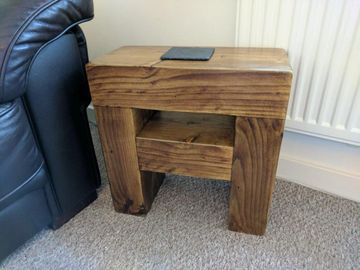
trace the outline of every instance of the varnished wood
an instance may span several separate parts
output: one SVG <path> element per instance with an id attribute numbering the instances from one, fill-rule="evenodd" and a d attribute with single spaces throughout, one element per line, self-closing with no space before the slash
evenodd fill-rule
<path id="1" fill-rule="evenodd" d="M 147 110 L 133 109 L 132 112 L 133 121 L 134 125 L 134 131 L 135 135 L 139 134 L 143 128 L 153 116 L 156 112 L 156 111 Z"/>
<path id="2" fill-rule="evenodd" d="M 202 114 L 176 113 L 169 112 L 159 112 L 151 119 L 139 134 L 136 139 L 137 145 L 137 151 L 140 169 L 144 170 L 160 172 L 168 172 L 190 176 L 203 177 L 217 179 L 230 180 L 233 151 L 233 130 L 234 121 L 233 117 Z"/>
<path id="3" fill-rule="evenodd" d="M 102 144 L 113 201 L 114 207 L 116 211 L 135 214 L 140 214 L 145 213 L 150 209 L 152 201 L 163 179 L 163 175 L 150 172 L 140 172 L 137 158 L 135 137 L 137 132 L 141 129 L 151 113 L 131 109 L 104 107 L 95 107 L 100 136 Z"/>
<path id="4" fill-rule="evenodd" d="M 87 66 L 90 87 L 94 105 L 102 106 L 113 106 L 132 107 L 146 109 L 191 112 L 200 112 L 241 116 L 248 116 L 285 119 L 287 104 L 291 83 L 292 73 L 287 61 L 286 53 L 279 49 L 254 49 L 216 48 L 214 55 L 210 61 L 159 61 L 161 54 L 166 51 L 168 47 L 125 47 L 99 59 L 95 60 Z"/>
<path id="5" fill-rule="evenodd" d="M 232 170 L 229 212 L 229 229 L 257 235 L 261 235 L 265 233 L 268 216 L 268 212 L 271 202 L 271 198 L 274 185 L 277 165 L 283 131 L 284 121 L 285 120 L 237 117 L 235 127 L 235 135 L 234 158 Z"/>
<path id="6" fill-rule="evenodd" d="M 139 161 L 141 170 L 146 170 L 158 172 L 165 172 L 183 175 L 223 180 L 230 180 L 231 172 L 231 166 L 232 148 L 227 148 L 207 145 L 203 145 L 188 143 L 171 142 L 143 139 L 145 138 L 137 138 L 137 145 Z"/>
<path id="7" fill-rule="evenodd" d="M 213 56 L 209 61 L 181 61 L 171 60 L 161 61 L 159 57 L 172 47 L 166 46 L 125 46 L 92 60 L 89 66 L 135 67 L 163 67 L 170 68 L 193 69 L 203 69 L 207 70 L 211 69 L 216 70 L 222 69 L 233 70 L 260 71 L 266 70 L 280 72 L 287 72 L 291 71 L 288 61 L 287 54 L 285 50 L 277 48 L 246 48 L 224 47 L 217 47 Z"/>
<path id="8" fill-rule="evenodd" d="M 208 61 L 161 61 L 152 66 L 164 68 L 189 69 L 218 70 L 243 71 L 248 72 L 266 71 L 285 72 L 291 72 L 286 51 L 278 48 L 246 48 L 224 47 L 217 47 L 212 58 Z"/>
<path id="9" fill-rule="evenodd" d="M 160 111 L 155 113 L 153 117 L 148 121 L 145 127 L 141 131 L 138 137 L 164 141 L 187 142 L 191 143 L 213 145 L 233 147 L 234 131 L 234 126 L 235 118 L 231 116 L 204 114 Z"/>
<path id="10" fill-rule="evenodd" d="M 97 112 L 97 117 L 115 208 L 119 211 L 131 213 L 142 213 L 147 211 L 161 183 L 163 174 L 151 172 L 169 172 L 193 176 L 228 180 L 232 181 L 229 208 L 229 226 L 231 230 L 260 235 L 265 232 L 268 212 L 270 205 L 288 100 L 290 92 L 292 75 L 286 52 L 280 49 L 238 48 L 216 48 L 213 57 L 208 61 L 161 61 L 160 56 L 170 47 L 124 47 L 109 54 L 94 60 L 86 66 L 92 98 Z M 156 110 L 177 112 L 155 112 Z M 185 114 L 180 112 L 195 113 L 199 114 Z"/>

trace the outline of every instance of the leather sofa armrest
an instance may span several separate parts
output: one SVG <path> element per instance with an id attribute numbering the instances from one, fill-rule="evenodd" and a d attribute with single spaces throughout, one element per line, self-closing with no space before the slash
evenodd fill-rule
<path id="1" fill-rule="evenodd" d="M 27 73 L 34 57 L 40 49 L 48 43 L 60 36 L 73 26 L 93 18 L 93 4 L 92 0 L 2 0 L 0 3 L 0 103 L 13 100 L 15 98 L 22 95 L 26 90 L 27 80 Z"/>

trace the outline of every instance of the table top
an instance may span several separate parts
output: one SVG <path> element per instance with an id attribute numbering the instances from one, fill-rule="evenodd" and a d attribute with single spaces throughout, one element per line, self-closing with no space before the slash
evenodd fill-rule
<path id="1" fill-rule="evenodd" d="M 286 52 L 282 49 L 268 48 L 216 48 L 213 57 L 208 61 L 160 60 L 160 56 L 171 47 L 133 47 L 123 47 L 113 52 L 93 60 L 86 66 L 92 98 L 94 106 L 106 106 L 168 111 L 208 113 L 238 116 L 260 117 L 285 119 L 292 78 L 292 73 Z"/>
<path id="2" fill-rule="evenodd" d="M 259 71 L 292 72 L 286 51 L 282 49 L 274 48 L 245 48 L 223 47 L 217 47 L 212 58 L 208 61 L 160 60 L 161 55 L 172 47 L 166 46 L 126 46 L 93 60 L 87 65 L 92 66 L 103 66 L 126 67 L 144 67 L 165 68 L 211 70 L 224 70 Z"/>

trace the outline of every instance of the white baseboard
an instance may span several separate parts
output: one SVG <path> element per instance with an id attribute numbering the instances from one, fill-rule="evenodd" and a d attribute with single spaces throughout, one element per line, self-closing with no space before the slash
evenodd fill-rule
<path id="1" fill-rule="evenodd" d="M 360 147 L 353 146 L 291 132 L 285 132 L 276 177 L 292 182 L 323 192 L 359 202 L 360 202 Z M 95 112 L 92 106 L 88 107 L 88 117 L 90 122 L 96 124 Z"/>
<path id="2" fill-rule="evenodd" d="M 299 184 L 313 189 L 359 202 L 360 202 L 360 176 L 356 174 L 353 174 L 342 171 L 335 168 L 327 167 L 304 160 L 297 160 L 296 158 L 286 155 L 280 155 L 277 173 L 278 178 Z"/>

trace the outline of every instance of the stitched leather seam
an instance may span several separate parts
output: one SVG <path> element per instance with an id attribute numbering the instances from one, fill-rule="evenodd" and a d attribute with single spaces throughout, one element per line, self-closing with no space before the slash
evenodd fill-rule
<path id="1" fill-rule="evenodd" d="M 26 72 L 25 81 L 25 88 L 27 88 L 28 84 L 29 77 L 29 73 L 35 60 L 38 55 L 46 46 L 60 38 L 65 33 L 70 29 L 76 25 L 92 20 L 95 17 L 93 16 L 91 17 L 77 21 L 70 25 L 59 34 L 55 37 L 42 45 L 36 52 L 31 59 L 31 61 Z"/>
<path id="2" fill-rule="evenodd" d="M 1 94 L 0 99 L 4 97 L 5 87 L 4 88 L 5 78 L 5 69 L 6 69 L 9 58 L 10 53 L 8 52 L 11 52 L 14 45 L 18 39 L 21 34 L 22 34 L 24 29 L 32 22 L 33 18 L 37 16 L 43 11 L 57 2 L 61 1 L 59 0 L 55 0 L 51 2 L 40 8 L 31 16 L 26 19 L 23 25 L 20 26 L 16 31 L 9 44 L 4 55 L 5 55 L 4 60 L 1 67 L 1 75 L 0 79 L 2 91 L 2 96 Z"/>
<path id="3" fill-rule="evenodd" d="M 0 117 L 1 117 L 6 114 L 14 108 L 16 104 L 15 100 L 14 100 L 9 103 L 12 103 L 9 107 L 2 112 L 0 113 Z"/>
<path id="4" fill-rule="evenodd" d="M 59 0 L 54 0 L 41 8 L 34 13 L 33 15 L 28 18 L 25 22 L 16 32 L 10 43 L 10 45 L 6 50 L 4 60 L 2 64 L 1 71 L 0 80 L 1 86 L 0 91 L 2 88 L 2 93 L 0 93 L 0 101 L 5 95 L 5 78 L 6 72 L 5 72 L 12 49 L 21 35 L 23 34 L 23 30 L 27 28 L 34 19 L 35 18 L 45 10 L 52 6 L 53 6 L 59 2 L 61 1 Z M 64 33 L 69 29 L 75 25 L 79 24 L 83 22 L 91 20 L 94 16 L 93 16 L 77 21 L 70 25 L 63 31 L 54 38 L 48 42 L 42 45 L 31 58 L 31 63 L 30 61 L 31 64 L 35 55 L 36 55 L 40 48 L 41 48 L 46 44 L 56 39 Z M 27 80 L 28 74 L 30 64 L 26 71 L 25 83 L 24 85 L 26 89 L 27 84 Z"/>
<path id="5" fill-rule="evenodd" d="M 44 161 L 42 161 L 38 169 L 24 182 L 19 186 L 7 194 L 1 199 L 0 200 L 0 204 L 8 198 L 18 191 L 30 182 L 31 182 L 34 177 L 37 176 L 40 171 L 43 167 L 44 163 Z"/>

